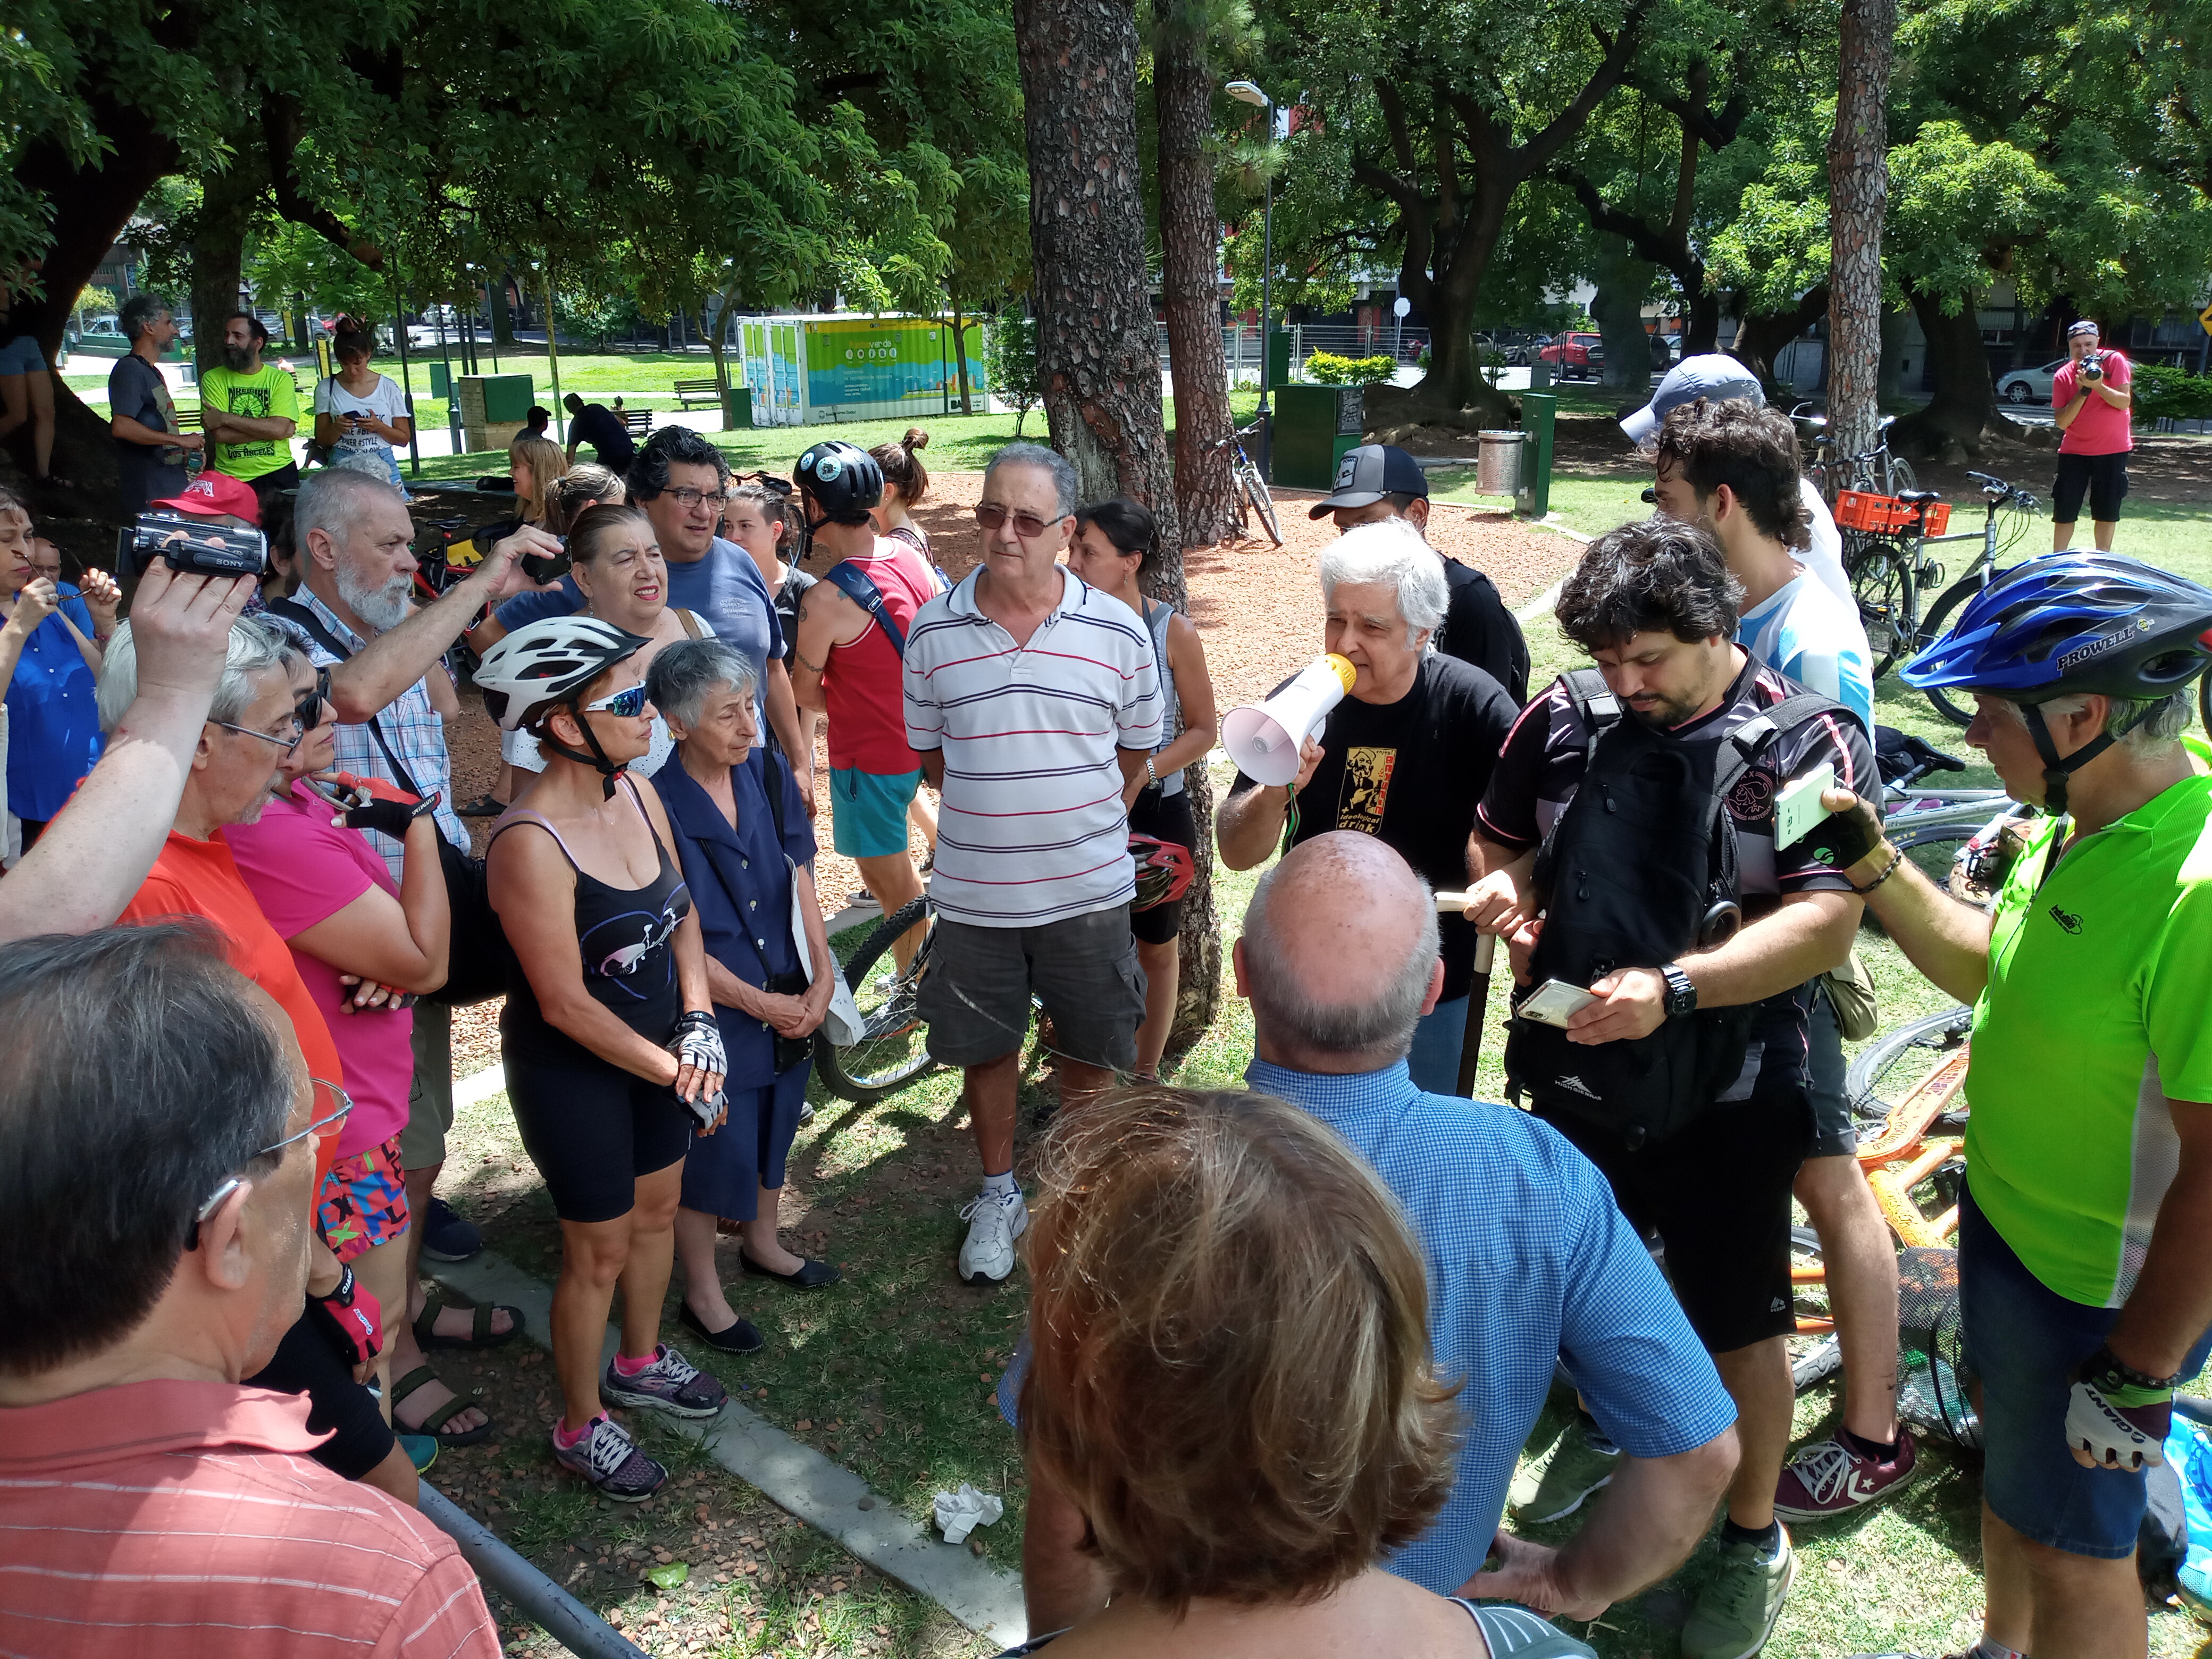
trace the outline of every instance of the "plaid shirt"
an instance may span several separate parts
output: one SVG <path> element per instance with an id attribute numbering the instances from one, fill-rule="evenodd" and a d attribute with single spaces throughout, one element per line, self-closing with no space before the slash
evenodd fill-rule
<path id="1" fill-rule="evenodd" d="M 463 851 L 470 849 L 471 838 L 453 807 L 450 763 L 442 720 L 431 701 L 425 678 L 410 685 L 374 717 L 384 740 L 410 775 L 412 787 L 443 797 L 433 815 L 442 836 Z M 336 765 L 343 771 L 385 778 L 404 787 L 410 786 L 398 775 L 367 723 L 342 723 L 336 729 Z M 368 643 L 304 585 L 292 597 L 313 613 L 351 655 Z M 278 611 L 265 618 L 285 629 L 320 667 L 343 659 Z M 401 878 L 404 852 L 401 842 L 372 830 L 362 831 L 384 859 L 395 882 Z"/>

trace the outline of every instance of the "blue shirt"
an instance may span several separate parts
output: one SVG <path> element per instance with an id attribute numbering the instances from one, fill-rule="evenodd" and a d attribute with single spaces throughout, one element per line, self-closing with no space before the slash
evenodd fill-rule
<path id="1" fill-rule="evenodd" d="M 669 559 L 666 604 L 700 614 L 720 640 L 744 653 L 758 681 L 756 702 L 763 731 L 766 731 L 765 703 L 766 669 L 770 661 L 781 662 L 785 643 L 772 599 L 753 557 L 735 543 L 714 538 L 704 558 L 688 563 Z M 583 607 L 582 594 L 572 578 L 564 576 L 557 590 L 519 594 L 497 607 L 498 621 L 510 632 L 537 620 L 574 614 Z"/>
<path id="2" fill-rule="evenodd" d="M 788 765 L 779 757 L 771 762 L 757 746 L 731 775 L 737 820 L 734 829 L 713 799 L 675 757 L 653 778 L 675 833 L 676 847 L 708 954 L 747 985 L 762 988 L 769 974 L 796 971 L 801 965 L 792 931 L 792 881 L 784 857 L 805 866 L 815 858 L 816 843 L 804 804 Z M 772 1028 L 737 1008 L 715 1006 L 729 1065 L 727 1085 L 732 1091 L 774 1085 Z M 771 787 L 781 792 L 783 833 L 780 842 L 767 791 Z"/>
<path id="3" fill-rule="evenodd" d="M 1788 583 L 1758 606 L 1741 613 L 1737 641 L 1757 660 L 1803 686 L 1833 699 L 1858 715 L 1869 734 L 1873 730 L 1874 692 L 1868 641 L 1860 618 L 1808 570 Z"/>
<path id="4" fill-rule="evenodd" d="M 74 584 L 60 583 L 60 606 L 28 635 L 4 696 L 8 716 L 6 806 L 20 818 L 42 823 L 52 818 L 101 755 L 103 744 L 95 699 L 96 679 L 63 617 L 66 616 L 88 641 L 95 633 L 90 613 Z"/>
<path id="5" fill-rule="evenodd" d="M 1556 1358 L 1563 1360 L 1601 1428 L 1632 1457 L 1679 1455 L 1715 1438 L 1735 1420 L 1735 1406 L 1642 1242 L 1619 1211 L 1604 1176 L 1551 1127 L 1506 1105 L 1424 1093 L 1412 1084 L 1403 1060 L 1375 1073 L 1306 1074 L 1255 1060 L 1245 1073 L 1249 1086 L 1299 1105 L 1345 1137 L 1375 1168 L 1401 1203 L 1422 1245 L 1429 1274 L 1431 1339 L 1440 1374 L 1461 1382 L 1465 1433 L 1451 1494 L 1432 1528 L 1385 1564 L 1389 1571 L 1442 1595 L 1454 1591 L 1481 1567 L 1500 1521 L 1518 1458 L 1547 1397 Z"/>

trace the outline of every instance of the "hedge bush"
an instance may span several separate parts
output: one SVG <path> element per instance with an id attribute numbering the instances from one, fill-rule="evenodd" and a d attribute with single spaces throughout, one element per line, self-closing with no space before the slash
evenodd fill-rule
<path id="1" fill-rule="evenodd" d="M 2133 414 L 2136 424 L 2150 424 L 2165 418 L 2181 420 L 2212 420 L 2212 376 L 2199 376 L 2179 367 L 2151 363 L 2132 364 Z"/>
<path id="2" fill-rule="evenodd" d="M 1393 378 L 1397 366 L 1395 358 L 1388 353 L 1355 359 L 1318 351 L 1310 355 L 1304 364 L 1307 378 L 1319 384 L 1337 386 L 1355 385 L 1364 386 L 1387 383 Z"/>

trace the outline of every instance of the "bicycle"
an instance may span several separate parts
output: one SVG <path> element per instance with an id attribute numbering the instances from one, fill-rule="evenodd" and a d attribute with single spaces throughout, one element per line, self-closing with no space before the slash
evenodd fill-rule
<path id="1" fill-rule="evenodd" d="M 878 926 L 843 966 L 863 1026 L 863 1035 L 856 1043 L 840 1048 L 818 1030 L 814 1038 L 813 1062 L 817 1074 L 826 1089 L 844 1099 L 863 1104 L 878 1101 L 915 1081 L 936 1064 L 927 1048 L 924 1026 L 915 1006 L 917 988 L 930 960 L 937 938 L 936 914 L 927 896 L 912 900 Z M 925 926 L 921 939 L 905 969 L 900 969 L 891 946 L 917 926 Z"/>
<path id="2" fill-rule="evenodd" d="M 2042 506 L 2036 496 L 1993 475 L 1970 471 L 1967 476 L 1979 485 L 1985 502 L 1985 523 L 1978 536 L 1983 545 L 1960 580 L 1946 588 L 1926 614 L 1920 630 L 1921 644 L 1933 643 L 1948 633 L 1951 619 L 1968 599 L 1983 591 L 1996 574 L 1996 558 L 2027 535 Z M 1938 714 L 1962 729 L 1974 718 L 1972 707 L 1948 690 L 1930 689 L 1924 693 Z M 1972 539 L 1971 535 L 1948 538 L 1940 535 L 1928 538 L 1933 541 Z M 1999 527 L 2001 514 L 2005 520 L 2002 535 Z"/>
<path id="3" fill-rule="evenodd" d="M 1844 489 L 1895 496 L 1917 489 L 1917 475 L 1910 463 L 1890 450 L 1887 434 L 1897 417 L 1881 416 L 1877 446 L 1838 465 L 1833 458 L 1834 438 L 1826 432 L 1826 416 L 1813 412 L 1815 406 L 1808 401 L 1793 408 L 1790 418 L 1801 430 L 1801 441 L 1806 447 L 1805 474 L 1826 501 L 1834 502 Z"/>
<path id="4" fill-rule="evenodd" d="M 1259 469 L 1246 452 L 1243 441 L 1259 433 L 1262 422 L 1256 421 L 1209 445 L 1209 449 L 1232 448 L 1231 477 L 1242 503 L 1256 514 L 1275 547 L 1283 546 L 1283 538 L 1273 498 Z"/>

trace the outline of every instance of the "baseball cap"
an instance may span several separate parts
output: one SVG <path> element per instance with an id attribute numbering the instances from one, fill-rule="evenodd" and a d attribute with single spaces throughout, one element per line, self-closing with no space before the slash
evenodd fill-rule
<path id="1" fill-rule="evenodd" d="M 1672 410 L 1703 397 L 1717 400 L 1745 398 L 1763 407 L 1764 393 L 1758 378 L 1739 361 L 1722 354 L 1703 354 L 1682 359 L 1667 373 L 1648 404 L 1618 422 L 1631 441 L 1639 447 L 1650 441 Z"/>
<path id="2" fill-rule="evenodd" d="M 176 496 L 150 501 L 148 505 L 198 516 L 239 518 L 257 527 L 260 525 L 260 500 L 249 484 L 237 478 L 213 471 L 203 471 Z"/>
<path id="3" fill-rule="evenodd" d="M 1411 453 L 1390 445 L 1363 445 L 1347 451 L 1340 463 L 1330 495 L 1310 509 L 1310 519 L 1319 520 L 1335 509 L 1365 507 L 1395 493 L 1426 500 L 1430 492 L 1425 473 Z"/>
<path id="4" fill-rule="evenodd" d="M 2074 337 L 2086 333 L 2094 335 L 2100 334 L 2099 325 L 2094 320 L 2081 319 L 2071 324 L 2067 331 L 2067 337 L 2069 341 Z"/>

